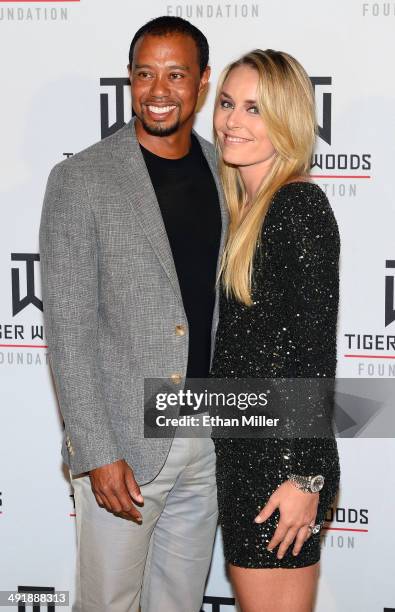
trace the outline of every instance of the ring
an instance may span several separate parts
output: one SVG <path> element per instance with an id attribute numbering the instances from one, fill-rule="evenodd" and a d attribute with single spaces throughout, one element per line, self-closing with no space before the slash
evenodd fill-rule
<path id="1" fill-rule="evenodd" d="M 319 533 L 320 529 L 321 529 L 321 525 L 319 524 L 315 524 L 315 526 L 313 522 L 312 523 L 308 525 L 309 530 L 310 528 L 311 534 L 315 534 Z"/>

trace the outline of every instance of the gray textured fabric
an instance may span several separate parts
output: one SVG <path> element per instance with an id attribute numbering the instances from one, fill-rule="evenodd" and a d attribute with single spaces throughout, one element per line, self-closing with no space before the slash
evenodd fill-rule
<path id="1" fill-rule="evenodd" d="M 138 143 L 133 119 L 114 134 L 55 166 L 49 176 L 44 201 L 39 232 L 44 320 L 50 362 L 61 412 L 65 423 L 62 457 L 74 475 L 123 458 L 132 466 L 138 483 L 145 483 L 155 478 L 164 463 L 172 440 L 143 438 L 143 395 L 144 377 L 167 377 L 179 372 L 185 380 L 188 354 L 188 334 L 176 336 L 175 325 L 182 324 L 188 326 L 173 258 L 158 203 Z M 228 222 L 227 211 L 217 174 L 214 147 L 196 133 L 215 179 L 220 199 L 222 223 L 221 243 L 217 266 L 223 249 Z M 218 294 L 217 290 L 212 327 L 212 355 L 218 318 Z"/>

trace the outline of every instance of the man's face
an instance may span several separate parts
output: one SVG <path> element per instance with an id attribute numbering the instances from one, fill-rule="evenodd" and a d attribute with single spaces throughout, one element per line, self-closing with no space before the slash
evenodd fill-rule
<path id="1" fill-rule="evenodd" d="M 163 36 L 144 35 L 136 44 L 134 51 L 133 64 L 129 68 L 129 76 L 131 84 L 133 107 L 135 113 L 147 133 L 156 136 L 167 136 L 174 133 L 187 124 L 192 126 L 195 109 L 199 94 L 207 84 L 210 72 L 209 68 L 200 76 L 198 51 L 195 42 L 191 37 L 181 34 L 171 34 Z"/>

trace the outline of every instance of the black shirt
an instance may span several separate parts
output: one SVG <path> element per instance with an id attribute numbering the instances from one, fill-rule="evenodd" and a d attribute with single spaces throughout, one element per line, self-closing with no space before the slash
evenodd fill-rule
<path id="1" fill-rule="evenodd" d="M 221 231 L 221 217 L 217 189 L 212 174 L 197 138 L 192 134 L 190 151 L 184 157 L 177 159 L 169 159 L 160 157 L 140 146 L 158 201 L 172 252 L 189 328 L 189 350 L 186 376 L 190 378 L 207 378 L 210 366 L 211 331 L 215 294 L 215 278 Z"/>

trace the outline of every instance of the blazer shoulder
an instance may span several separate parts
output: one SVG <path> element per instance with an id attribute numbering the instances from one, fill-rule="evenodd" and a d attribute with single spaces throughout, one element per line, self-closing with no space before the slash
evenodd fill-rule
<path id="1" fill-rule="evenodd" d="M 111 154 L 114 151 L 127 140 L 129 134 L 128 130 L 129 126 L 126 124 L 125 126 L 113 134 L 92 144 L 84 149 L 76 153 L 70 157 L 59 162 L 52 168 L 49 177 L 50 181 L 58 181 L 67 182 L 67 180 L 71 180 L 75 181 L 78 177 L 82 180 L 84 176 L 88 178 L 90 176 L 94 177 L 104 172 L 109 169 L 114 167 L 115 162 Z"/>
<path id="2" fill-rule="evenodd" d="M 66 168 L 74 169 L 73 168 L 90 166 L 92 168 L 96 168 L 100 169 L 103 165 L 106 166 L 113 163 L 113 161 L 111 153 L 120 150 L 127 152 L 126 148 L 132 138 L 132 135 L 129 124 L 126 124 L 113 134 L 102 139 L 88 146 L 67 159 L 60 162 Z"/>
<path id="3" fill-rule="evenodd" d="M 75 154 L 66 160 L 64 160 L 72 165 L 83 165 L 87 163 L 92 164 L 103 162 L 107 159 L 110 153 L 116 145 L 117 137 L 119 137 L 117 133 L 114 134 L 96 142 Z"/>

